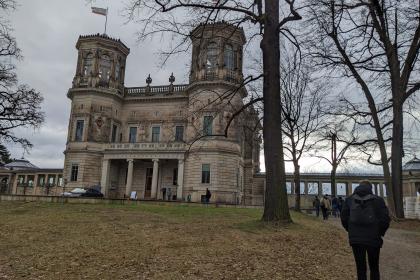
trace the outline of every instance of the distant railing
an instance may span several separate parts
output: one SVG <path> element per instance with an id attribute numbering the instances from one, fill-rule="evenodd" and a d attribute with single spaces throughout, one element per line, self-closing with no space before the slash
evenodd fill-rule
<path id="1" fill-rule="evenodd" d="M 163 93 L 180 92 L 185 91 L 188 85 L 187 84 L 183 84 L 181 85 L 172 85 L 156 86 L 136 87 L 130 87 L 125 88 L 126 94 L 132 95 L 151 94 L 159 94 Z"/>
<path id="2" fill-rule="evenodd" d="M 147 142 L 145 143 L 113 143 L 107 144 L 106 149 L 121 150 L 140 150 L 161 151 L 168 150 L 168 151 L 172 150 L 178 151 L 187 149 L 186 148 L 186 144 L 182 142 L 160 143 Z"/>

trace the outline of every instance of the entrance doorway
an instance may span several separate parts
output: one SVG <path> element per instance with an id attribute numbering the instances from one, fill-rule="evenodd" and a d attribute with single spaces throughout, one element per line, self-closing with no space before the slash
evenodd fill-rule
<path id="1" fill-rule="evenodd" d="M 152 181 L 153 173 L 153 168 L 147 168 L 146 171 L 145 189 L 145 198 L 150 198 L 151 196 Z"/>

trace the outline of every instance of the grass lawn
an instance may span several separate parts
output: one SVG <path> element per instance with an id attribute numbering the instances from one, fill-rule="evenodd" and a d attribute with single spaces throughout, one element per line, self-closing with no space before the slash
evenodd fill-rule
<path id="1" fill-rule="evenodd" d="M 344 232 L 330 225 L 299 213 L 293 213 L 294 224 L 280 228 L 274 228 L 258 222 L 262 214 L 260 209 L 246 209 L 203 207 L 177 205 L 171 206 L 147 204 L 138 206 L 88 205 L 0 202 L 0 279 L 305 279 L 355 279 L 353 259 Z"/>

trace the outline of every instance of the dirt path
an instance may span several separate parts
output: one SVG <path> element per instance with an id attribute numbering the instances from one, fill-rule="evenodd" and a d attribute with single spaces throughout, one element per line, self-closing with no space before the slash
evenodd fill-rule
<path id="1" fill-rule="evenodd" d="M 384 280 L 397 280 L 401 279 L 406 280 L 420 280 L 420 232 L 418 231 L 405 230 L 401 229 L 389 228 L 384 239 L 384 244 L 381 251 L 380 261 L 381 279 Z M 338 219 L 330 219 L 330 222 L 336 226 L 341 228 L 341 225 Z"/>
<path id="2" fill-rule="evenodd" d="M 385 237 L 380 262 L 382 275 L 384 280 L 404 279 L 405 280 L 416 280 L 420 279 L 420 232 L 417 232 L 399 229 L 390 228 Z"/>

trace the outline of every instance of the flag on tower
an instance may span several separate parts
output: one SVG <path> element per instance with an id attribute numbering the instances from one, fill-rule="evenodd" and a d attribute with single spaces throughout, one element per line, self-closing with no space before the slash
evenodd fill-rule
<path id="1" fill-rule="evenodd" d="M 107 16 L 108 10 L 108 9 L 101 8 L 97 7 L 91 7 L 92 11 L 92 13 L 98 14 L 102 15 Z"/>

